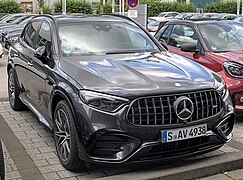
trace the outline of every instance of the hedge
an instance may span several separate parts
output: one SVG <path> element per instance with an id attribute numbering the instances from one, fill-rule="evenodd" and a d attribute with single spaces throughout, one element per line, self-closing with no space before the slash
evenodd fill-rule
<path id="1" fill-rule="evenodd" d="M 42 7 L 44 15 L 45 14 L 51 14 L 53 10 L 52 8 L 44 4 Z"/>
<path id="2" fill-rule="evenodd" d="M 215 2 L 217 3 L 213 3 L 206 5 L 204 13 L 205 12 L 220 13 L 231 13 L 236 14 L 237 12 L 237 2 Z M 242 6 L 240 4 L 240 10 Z"/>
<path id="3" fill-rule="evenodd" d="M 66 3 L 66 12 L 69 13 L 78 13 L 91 14 L 92 12 L 91 4 L 84 1 L 78 0 L 67 0 Z M 61 1 L 59 1 L 54 4 L 54 10 L 56 13 L 61 12 L 62 12 L 62 6 Z"/>
<path id="4" fill-rule="evenodd" d="M 148 15 L 149 17 L 158 15 L 162 12 L 170 11 L 177 12 L 195 12 L 195 8 L 193 4 L 189 3 L 189 4 L 175 2 L 171 3 L 167 2 L 162 2 L 159 0 L 140 0 L 139 3 L 142 4 L 147 4 L 148 6 Z M 111 13 L 112 10 L 111 3 L 106 3 L 103 7 L 103 13 Z M 100 8 L 101 8 L 100 4 L 98 4 L 97 9 L 97 14 L 101 13 Z M 116 7 L 115 11 L 118 12 L 119 10 L 117 6 Z M 128 6 L 125 6 L 125 10 L 127 11 L 128 10 Z"/>
<path id="5" fill-rule="evenodd" d="M 15 1 L 13 0 L 0 0 L 0 13 L 20 13 L 22 11 L 19 4 Z"/>
<path id="6" fill-rule="evenodd" d="M 159 0 L 141 0 L 140 3 L 141 4 L 147 4 L 148 6 L 148 15 L 149 17 L 153 16 L 157 16 L 158 15 L 162 12 L 172 11 L 175 12 L 195 12 L 195 8 L 193 4 L 191 3 L 183 3 L 175 2 L 171 3 L 167 2 L 162 2 Z"/>

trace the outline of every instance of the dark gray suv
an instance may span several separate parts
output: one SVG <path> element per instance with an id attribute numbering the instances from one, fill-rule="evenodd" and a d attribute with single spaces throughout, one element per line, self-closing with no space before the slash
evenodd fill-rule
<path id="1" fill-rule="evenodd" d="M 55 17 L 49 16 L 41 16 L 33 18 L 25 27 L 19 39 L 10 47 L 8 64 L 7 68 L 10 106 L 15 110 L 20 110 L 27 107 L 33 111 L 41 122 L 53 131 L 58 156 L 64 167 L 70 170 L 76 170 L 82 167 L 84 161 L 100 163 L 118 164 L 132 162 L 151 161 L 167 159 L 183 158 L 215 150 L 231 139 L 234 122 L 234 111 L 224 82 L 220 76 L 196 63 L 180 56 L 167 52 L 156 40 L 137 24 L 128 18 L 108 15 L 97 17 L 85 17 L 81 18 L 64 16 Z"/>

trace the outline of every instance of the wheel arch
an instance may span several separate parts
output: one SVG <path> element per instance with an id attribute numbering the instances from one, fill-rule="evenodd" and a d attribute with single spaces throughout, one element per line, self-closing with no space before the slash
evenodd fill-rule
<path id="1" fill-rule="evenodd" d="M 8 64 L 7 65 L 7 74 L 9 74 L 10 69 L 15 69 L 13 64 L 12 61 L 13 60 L 9 60 Z"/>
<path id="2" fill-rule="evenodd" d="M 74 118 L 76 118 L 76 114 L 74 108 L 74 106 L 69 95 L 64 91 L 66 90 L 64 90 L 60 88 L 60 89 L 53 90 L 55 91 L 52 93 L 51 106 L 51 115 L 53 120 L 55 109 L 59 101 L 60 102 L 61 100 L 65 100 L 68 104 L 69 105 L 74 116 Z"/>

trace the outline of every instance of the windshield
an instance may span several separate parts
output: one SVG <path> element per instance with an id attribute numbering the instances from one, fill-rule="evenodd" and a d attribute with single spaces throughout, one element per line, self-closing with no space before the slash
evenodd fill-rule
<path id="1" fill-rule="evenodd" d="M 208 24 L 204 24 L 200 25 L 201 32 L 204 37 L 205 40 L 209 50 L 215 52 L 235 51 L 243 50 L 243 26 L 239 23 L 228 23 L 218 22 L 220 23 Z"/>
<path id="2" fill-rule="evenodd" d="M 167 15 L 169 13 L 165 12 L 162 12 L 164 13 L 161 13 L 157 16 L 163 17 Z"/>
<path id="3" fill-rule="evenodd" d="M 61 51 L 64 56 L 76 55 L 85 54 L 90 54 L 103 53 L 105 54 L 112 53 L 141 52 L 155 52 L 159 51 L 158 47 L 154 43 L 147 35 L 145 32 L 134 24 L 122 22 L 86 22 L 77 24 L 67 25 L 59 27 L 59 36 L 61 44 Z"/>

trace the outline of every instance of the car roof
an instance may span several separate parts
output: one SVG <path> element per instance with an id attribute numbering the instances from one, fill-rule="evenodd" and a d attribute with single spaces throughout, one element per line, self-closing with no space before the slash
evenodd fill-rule
<path id="1" fill-rule="evenodd" d="M 181 25 L 181 23 L 186 24 L 184 23 L 193 24 L 212 24 L 221 22 L 226 23 L 234 23 L 234 21 L 230 20 L 220 20 L 216 19 L 218 20 L 208 19 L 209 20 L 205 19 L 198 19 L 196 20 L 176 20 L 170 21 L 166 24 L 176 24 L 180 23 Z"/>
<path id="2" fill-rule="evenodd" d="M 41 15 L 34 17 L 33 20 L 36 19 L 48 18 L 53 20 L 58 24 L 78 23 L 83 22 L 94 22 L 111 21 L 119 21 L 124 22 L 133 21 L 129 18 L 124 16 L 116 15 L 109 15 L 91 16 L 78 16 L 62 15 L 58 15 L 54 16 L 50 15 Z"/>

